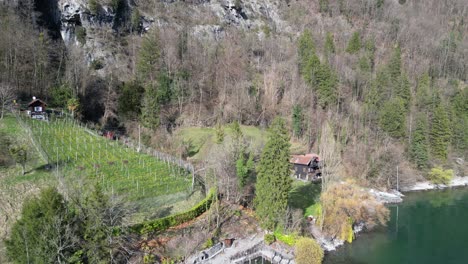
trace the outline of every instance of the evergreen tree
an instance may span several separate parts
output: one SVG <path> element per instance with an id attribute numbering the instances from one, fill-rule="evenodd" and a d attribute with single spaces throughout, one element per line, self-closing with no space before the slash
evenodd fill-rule
<path id="1" fill-rule="evenodd" d="M 240 126 L 239 122 L 236 119 L 232 124 L 233 137 L 234 141 L 239 142 L 241 141 L 243 137 L 243 133 Z"/>
<path id="2" fill-rule="evenodd" d="M 242 189 L 243 188 L 247 185 L 249 177 L 250 177 L 254 168 L 254 157 L 252 152 L 250 152 L 247 160 L 245 159 L 245 155 L 244 150 L 240 150 L 239 157 L 236 161 L 236 174 L 238 178 L 239 187 Z"/>
<path id="3" fill-rule="evenodd" d="M 287 204 L 289 191 L 291 190 L 292 179 L 290 178 L 291 170 L 289 162 L 290 154 L 290 146 L 289 137 L 284 120 L 278 117 L 273 122 L 270 128 L 268 140 L 263 150 L 259 164 L 257 168 L 257 173 L 256 196 L 254 200 L 256 213 L 263 228 L 270 229 L 274 229 L 285 212 Z"/>
<path id="4" fill-rule="evenodd" d="M 310 84 L 316 84 L 316 75 L 320 68 L 320 61 L 317 55 L 316 56 L 316 51 L 314 43 L 310 31 L 306 30 L 301 34 L 298 44 L 299 68 L 301 73 L 305 81 Z"/>
<path id="5" fill-rule="evenodd" d="M 84 246 L 85 253 L 90 263 L 112 263 L 112 248 L 113 226 L 120 224 L 121 220 L 115 216 L 111 217 L 108 211 L 110 207 L 109 198 L 104 193 L 100 185 L 98 183 L 94 188 L 90 195 L 85 198 L 85 206 L 83 209 L 83 217 L 84 225 L 83 236 L 85 241 Z"/>
<path id="6" fill-rule="evenodd" d="M 409 111 L 411 99 L 411 85 L 409 81 L 408 77 L 406 74 L 402 74 L 400 78 L 399 79 L 399 83 L 397 87 L 396 88 L 395 94 L 403 100 L 404 106 L 407 111 Z"/>
<path id="7" fill-rule="evenodd" d="M 145 86 L 145 91 L 142 105 L 141 114 L 141 120 L 144 126 L 151 129 L 155 128 L 159 125 L 159 121 L 160 105 L 158 101 L 158 92 L 155 86 L 149 84 Z"/>
<path id="8" fill-rule="evenodd" d="M 376 77 L 372 82 L 368 91 L 366 92 L 365 97 L 365 106 L 370 117 L 372 120 L 375 116 L 375 114 L 380 107 L 381 103 L 384 99 L 384 95 L 383 91 L 385 88 L 387 81 L 387 76 L 385 72 L 386 71 L 378 71 Z"/>
<path id="9" fill-rule="evenodd" d="M 415 129 L 413 133 L 410 147 L 409 151 L 411 160 L 421 169 L 426 168 L 428 164 L 429 157 L 428 156 L 428 141 L 427 137 L 428 129 L 427 118 L 424 114 L 417 115 Z"/>
<path id="10" fill-rule="evenodd" d="M 348 53 L 353 54 L 358 53 L 361 48 L 360 32 L 354 32 L 349 42 L 346 50 Z"/>
<path id="11" fill-rule="evenodd" d="M 401 49 L 397 46 L 394 50 L 392 57 L 390 59 L 388 66 L 389 75 L 391 82 L 391 83 L 396 84 L 400 78 L 401 74 L 402 74 L 401 65 Z"/>
<path id="12" fill-rule="evenodd" d="M 359 68 L 362 72 L 367 73 L 367 72 L 371 72 L 371 66 L 369 62 L 369 59 L 365 56 L 364 56 L 360 58 L 358 64 L 359 64 Z"/>
<path id="13" fill-rule="evenodd" d="M 445 160 L 447 157 L 447 151 L 451 136 L 450 125 L 447 111 L 446 110 L 442 103 L 438 103 L 433 112 L 432 115 L 431 125 L 430 132 L 431 152 L 433 156 Z"/>
<path id="14" fill-rule="evenodd" d="M 7 255 L 12 262 L 17 263 L 66 263 L 78 246 L 76 242 L 77 231 L 73 223 L 74 215 L 69 211 L 67 203 L 62 196 L 53 188 L 49 188 L 42 191 L 37 199 L 30 199 L 25 202 L 22 209 L 20 219 L 16 221 L 11 230 L 10 238 L 6 242 Z"/>
<path id="15" fill-rule="evenodd" d="M 403 100 L 399 96 L 384 103 L 382 108 L 379 113 L 379 123 L 381 128 L 391 136 L 396 138 L 400 138 L 405 136 L 406 126 L 406 111 Z"/>
<path id="16" fill-rule="evenodd" d="M 142 44 L 138 56 L 137 66 L 136 64 L 138 74 L 143 83 L 148 83 L 152 84 L 156 81 L 157 73 L 159 72 L 160 64 L 160 43 L 159 36 L 157 31 L 145 35 L 142 41 Z"/>
<path id="17" fill-rule="evenodd" d="M 452 117 L 452 144 L 456 150 L 464 151 L 466 152 L 468 148 L 468 94 L 468 89 L 462 89 L 464 90 L 459 90 L 453 95 L 451 100 L 452 112 L 453 112 Z"/>
<path id="18" fill-rule="evenodd" d="M 335 104 L 337 99 L 336 91 L 338 82 L 336 75 L 333 71 L 328 63 L 323 63 L 320 67 L 316 77 L 317 81 L 317 93 L 319 105 L 323 108 L 327 106 Z"/>
<path id="19" fill-rule="evenodd" d="M 330 32 L 327 32 L 326 36 L 325 45 L 325 53 L 328 54 L 334 54 L 335 52 L 335 46 L 333 36 Z"/>
<path id="20" fill-rule="evenodd" d="M 292 118 L 293 128 L 293 132 L 295 137 L 300 137 L 302 136 L 303 128 L 303 118 L 302 107 L 299 105 L 294 105 L 293 109 Z"/>
<path id="21" fill-rule="evenodd" d="M 321 13 L 325 13 L 329 11 L 329 0 L 319 0 L 319 8 Z"/>
<path id="22" fill-rule="evenodd" d="M 421 110 L 425 109 L 429 106 L 431 102 L 430 87 L 430 78 L 428 73 L 424 73 L 419 79 L 416 94 L 416 106 Z"/>
<path id="23" fill-rule="evenodd" d="M 168 73 L 167 72 L 163 70 L 158 74 L 157 83 L 157 100 L 160 105 L 164 105 L 171 102 L 172 96 L 172 80 Z"/>
<path id="24" fill-rule="evenodd" d="M 142 99 L 144 95 L 145 91 L 144 87 L 143 87 L 136 82 L 127 82 L 123 84 L 121 89 L 120 94 L 118 101 L 118 110 L 120 115 L 127 118 L 132 118 L 137 117 L 141 114 Z"/>

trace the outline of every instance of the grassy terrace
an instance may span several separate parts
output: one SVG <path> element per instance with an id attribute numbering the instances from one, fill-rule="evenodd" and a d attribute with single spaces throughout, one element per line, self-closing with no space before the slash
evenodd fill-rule
<path id="1" fill-rule="evenodd" d="M 174 165 L 161 161 L 150 155 L 139 153 L 117 141 L 113 141 L 97 135 L 68 119 L 58 119 L 47 122 L 34 120 L 22 116 L 21 121 L 29 128 L 35 141 L 42 153 L 43 158 L 52 166 L 51 172 L 57 172 L 67 178 L 74 177 L 99 182 L 108 193 L 123 197 L 124 201 L 131 203 L 131 208 L 135 210 L 132 222 L 137 222 L 149 218 L 160 217 L 187 209 L 203 198 L 200 193 L 189 197 L 192 182 L 191 175 L 186 171 Z"/>
<path id="2" fill-rule="evenodd" d="M 176 133 L 176 139 L 181 142 L 183 141 L 190 142 L 189 155 L 192 161 L 197 162 L 206 159 L 212 146 L 215 145 L 215 128 L 199 127 L 188 127 L 179 129 Z M 241 130 L 245 139 L 253 148 L 262 147 L 266 142 L 268 132 L 265 130 L 258 127 L 241 125 Z M 304 154 L 307 148 L 302 142 L 291 140 L 291 152 L 295 154 Z M 223 127 L 225 136 L 233 136 L 233 131 L 231 125 L 226 125 Z"/>

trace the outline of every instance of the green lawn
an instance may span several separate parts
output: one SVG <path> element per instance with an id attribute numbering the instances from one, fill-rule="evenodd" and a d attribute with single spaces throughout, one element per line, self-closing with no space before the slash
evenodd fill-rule
<path id="1" fill-rule="evenodd" d="M 12 165 L 6 168 L 0 168 L 0 173 L 1 175 L 0 180 L 2 184 L 13 185 L 24 182 L 33 183 L 43 183 L 56 180 L 51 175 L 49 171 L 45 170 L 46 162 L 36 150 L 26 132 L 19 124 L 14 116 L 10 115 L 6 115 L 0 122 L 0 131 L 6 133 L 13 142 L 22 142 L 29 146 L 28 151 L 28 160 L 26 166 L 26 174 L 21 176 L 21 170 L 19 166 Z"/>
<path id="2" fill-rule="evenodd" d="M 180 142 L 190 142 L 189 156 L 192 161 L 203 161 L 207 156 L 211 147 L 215 144 L 215 128 L 197 127 L 185 127 L 187 128 L 182 128 L 176 131 L 176 140 Z M 266 130 L 253 126 L 246 126 L 242 125 L 241 127 L 245 140 L 250 144 L 252 148 L 259 148 L 264 145 L 267 139 L 268 132 Z M 307 147 L 303 143 L 295 141 L 291 141 L 291 153 L 305 153 Z M 224 127 L 225 137 L 232 137 L 233 131 L 230 125 L 225 125 Z"/>
<path id="3" fill-rule="evenodd" d="M 291 208 L 298 209 L 303 209 L 304 215 L 308 215 L 315 211 L 316 206 L 317 208 L 318 201 L 320 194 L 321 189 L 321 185 L 309 182 L 295 181 L 293 183 L 293 187 L 289 195 L 289 199 L 288 204 Z"/>

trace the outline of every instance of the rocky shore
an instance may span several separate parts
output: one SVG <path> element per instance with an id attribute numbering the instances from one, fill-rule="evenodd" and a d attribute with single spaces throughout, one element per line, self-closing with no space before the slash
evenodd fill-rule
<path id="1" fill-rule="evenodd" d="M 439 189 L 468 186 L 468 177 L 466 176 L 464 177 L 454 177 L 448 185 L 438 185 L 434 184 L 429 181 L 419 182 L 412 186 L 404 187 L 400 188 L 402 192 L 421 191 Z"/>

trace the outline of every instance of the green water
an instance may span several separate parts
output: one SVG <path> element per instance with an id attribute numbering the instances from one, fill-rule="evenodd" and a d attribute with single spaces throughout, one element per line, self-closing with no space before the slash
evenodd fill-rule
<path id="1" fill-rule="evenodd" d="M 324 264 L 406 264 L 441 264 L 468 263 L 468 188 L 462 189 L 424 192 L 407 194 L 403 203 L 390 206 L 391 217 L 387 226 L 368 233 L 359 235 L 358 239 L 351 244 L 347 244 L 328 254 L 325 258 Z"/>

